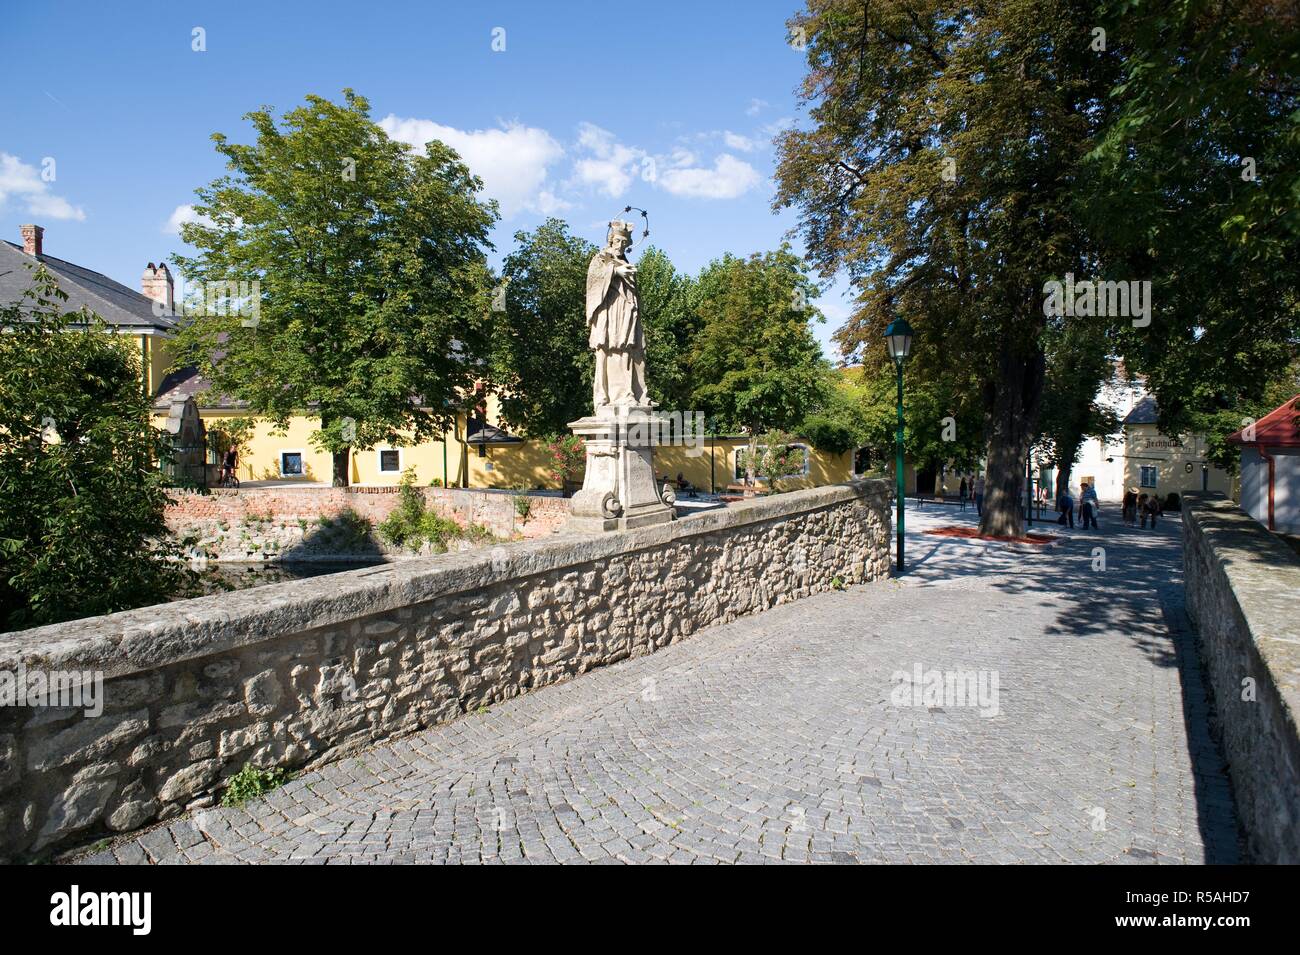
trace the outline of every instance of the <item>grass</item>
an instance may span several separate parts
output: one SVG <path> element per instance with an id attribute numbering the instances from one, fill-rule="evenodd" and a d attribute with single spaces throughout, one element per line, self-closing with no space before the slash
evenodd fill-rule
<path id="1" fill-rule="evenodd" d="M 293 774 L 283 768 L 259 769 L 247 763 L 239 772 L 232 776 L 220 802 L 223 807 L 239 807 L 251 799 L 258 798 L 292 780 Z"/>

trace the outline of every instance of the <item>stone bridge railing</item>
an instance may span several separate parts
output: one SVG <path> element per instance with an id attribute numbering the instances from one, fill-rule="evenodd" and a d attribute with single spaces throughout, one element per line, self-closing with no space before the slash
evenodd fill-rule
<path id="1" fill-rule="evenodd" d="M 886 481 L 871 480 L 775 495 L 651 528 L 592 536 L 565 536 L 374 567 L 0 635 L 0 674 L 102 674 L 102 714 L 71 706 L 0 706 L 0 860 L 25 858 L 214 804 L 229 777 L 244 767 L 305 767 L 331 760 L 385 737 L 407 733 L 627 657 L 649 653 L 705 627 L 831 588 L 889 576 L 889 489 Z"/>
<path id="2" fill-rule="evenodd" d="M 1184 563 L 1187 603 L 1215 699 L 1215 731 L 1225 753 L 1251 862 L 1300 863 L 1300 689 L 1300 556 L 1223 496 L 1188 493 L 1184 498 Z"/>

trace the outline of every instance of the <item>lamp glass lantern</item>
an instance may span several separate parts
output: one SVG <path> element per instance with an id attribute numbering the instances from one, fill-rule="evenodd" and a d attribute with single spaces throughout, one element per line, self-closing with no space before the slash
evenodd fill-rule
<path id="1" fill-rule="evenodd" d="M 886 329 L 884 335 L 889 355 L 897 362 L 901 362 L 909 356 L 913 339 L 913 328 L 903 319 L 895 319 Z"/>

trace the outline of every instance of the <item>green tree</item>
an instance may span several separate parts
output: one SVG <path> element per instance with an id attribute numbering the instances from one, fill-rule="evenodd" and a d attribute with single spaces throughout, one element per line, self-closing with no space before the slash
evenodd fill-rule
<path id="1" fill-rule="evenodd" d="M 797 207 L 809 256 L 825 278 L 842 270 L 859 291 L 859 307 L 837 338 L 849 356 L 882 350 L 881 335 L 888 322 L 902 315 L 917 329 L 915 356 L 907 368 L 911 387 L 948 378 L 977 381 L 987 449 L 986 507 L 980 524 L 986 534 L 1020 534 L 1024 525 L 1019 503 L 1026 457 L 1036 433 L 1044 376 L 1042 285 L 1051 276 L 1091 266 L 1090 250 L 1069 201 L 1077 170 L 1107 112 L 1103 97 L 1115 72 L 1115 57 L 1090 48 L 1095 6 L 1085 0 L 1020 0 L 974 5 L 956 0 L 812 0 L 790 26 L 807 37 L 807 73 L 801 92 L 812 126 L 788 130 L 779 138 L 776 207 Z"/>
<path id="2" fill-rule="evenodd" d="M 1114 23 L 1109 36 L 1124 66 L 1108 97 L 1112 115 L 1077 186 L 1077 205 L 1110 271 L 1152 283 L 1153 312 L 1149 326 L 1118 328 L 1118 345 L 1132 371 L 1145 375 L 1158 403 L 1161 429 L 1170 434 L 1208 429 L 1220 438 L 1260 411 L 1266 386 L 1284 376 L 1300 342 L 1300 193 L 1300 12 L 1293 3 L 1227 0 L 1105 0 L 1103 20 Z"/>
<path id="3" fill-rule="evenodd" d="M 1072 469 L 1084 441 L 1090 437 L 1106 442 L 1119 429 L 1120 423 L 1114 410 L 1098 400 L 1100 388 L 1113 376 L 1113 363 L 1108 351 L 1104 328 L 1099 324 L 1071 321 L 1049 324 L 1044 336 L 1047 369 L 1036 449 L 1052 460 L 1056 468 L 1056 498 L 1069 486 Z"/>
<path id="4" fill-rule="evenodd" d="M 191 579 L 163 520 L 168 498 L 156 463 L 165 452 L 162 433 L 150 425 L 150 403 L 142 388 L 139 359 L 124 337 L 112 334 L 90 313 L 62 313 L 57 302 L 67 300 L 42 268 L 21 300 L 0 307 L 0 629 L 15 629 L 132 608 L 165 600 Z"/>
<path id="5" fill-rule="evenodd" d="M 827 400 L 826 365 L 809 323 L 822 318 L 810 303 L 818 290 L 798 258 L 784 245 L 780 250 L 742 259 L 727 255 L 706 265 L 697 279 L 696 308 L 700 324 L 692 342 L 688 360 L 695 406 L 725 430 L 739 430 L 750 437 L 751 461 L 758 435 L 768 431 L 790 431 Z M 747 469 L 752 482 L 753 467 Z"/>
<path id="6" fill-rule="evenodd" d="M 594 363 L 589 346 L 584 295 L 588 265 L 597 250 L 593 244 L 570 233 L 567 223 L 552 217 L 531 232 L 516 232 L 515 247 L 503 263 L 505 311 L 496 313 L 492 358 L 492 377 L 499 396 L 502 418 L 511 426 L 533 436 L 542 437 L 567 433 L 567 423 L 591 413 Z"/>
<path id="7" fill-rule="evenodd" d="M 435 140 L 418 153 L 391 139 L 370 119 L 367 100 L 346 89 L 342 105 L 313 95 L 277 122 L 266 107 L 248 114 L 257 138 L 251 146 L 213 135 L 217 151 L 227 159 L 228 174 L 197 190 L 196 220 L 182 226 L 182 237 L 199 251 L 173 259 L 188 282 L 238 283 L 223 303 L 248 305 L 253 314 L 206 314 L 187 323 L 178 337 L 182 362 L 200 367 L 214 392 L 246 400 L 253 413 L 284 427 L 292 416 L 311 411 L 321 419 L 312 441 L 334 454 L 334 482 L 347 484 L 350 449 L 431 439 L 448 430 L 456 403 L 482 371 L 477 361 L 487 356 L 489 275 L 484 254 L 497 209 L 475 197 L 481 185 L 452 150 Z"/>
<path id="8" fill-rule="evenodd" d="M 689 411 L 693 388 L 688 360 L 692 340 L 699 326 L 698 314 L 694 307 L 695 283 L 690 276 L 677 272 L 665 253 L 651 245 L 637 259 L 637 282 L 646 343 L 646 375 L 651 399 L 666 411 Z"/>

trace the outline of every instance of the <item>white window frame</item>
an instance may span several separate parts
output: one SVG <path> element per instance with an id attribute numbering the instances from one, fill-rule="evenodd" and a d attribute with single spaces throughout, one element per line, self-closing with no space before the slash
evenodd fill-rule
<path id="1" fill-rule="evenodd" d="M 1158 489 L 1159 467 L 1152 465 L 1141 465 L 1139 469 L 1139 488 Z M 1154 476 L 1152 483 L 1146 483 L 1146 475 L 1149 470 Z"/>
<path id="2" fill-rule="evenodd" d="M 388 447 L 390 448 L 376 448 L 376 461 L 377 473 L 382 474 L 401 474 L 404 469 L 404 456 L 401 448 Z M 396 452 L 398 456 L 398 467 L 394 470 L 388 470 L 383 467 L 383 454 L 386 452 Z"/>
<path id="3" fill-rule="evenodd" d="M 277 468 L 281 478 L 293 478 L 306 476 L 307 466 L 306 454 L 304 450 L 300 449 L 282 449 L 277 452 Z M 284 456 L 287 454 L 295 454 L 299 455 L 301 467 L 300 473 L 295 474 L 284 472 Z"/>
<path id="4" fill-rule="evenodd" d="M 793 442 L 785 446 L 789 449 L 798 448 L 803 450 L 803 466 L 801 470 L 776 476 L 776 480 L 781 480 L 799 477 L 807 477 L 810 473 L 812 448 L 803 442 Z M 736 481 L 740 481 L 745 478 L 745 474 L 739 466 L 739 454 L 748 450 L 748 445 L 744 445 L 733 449 L 733 476 Z M 767 446 L 760 444 L 755 446 L 756 454 Z M 759 481 L 766 480 L 759 476 Z"/>

